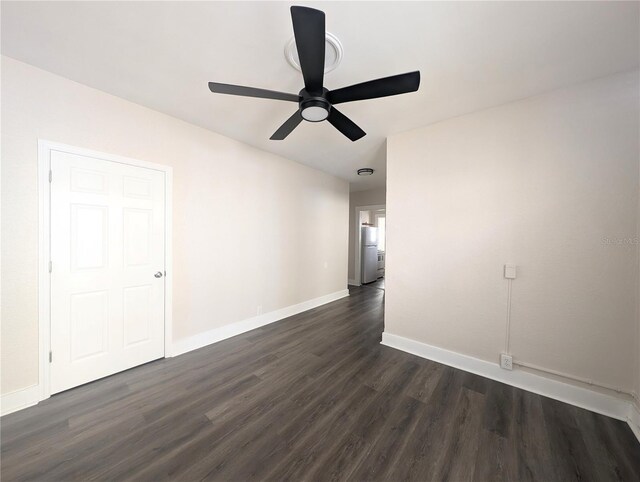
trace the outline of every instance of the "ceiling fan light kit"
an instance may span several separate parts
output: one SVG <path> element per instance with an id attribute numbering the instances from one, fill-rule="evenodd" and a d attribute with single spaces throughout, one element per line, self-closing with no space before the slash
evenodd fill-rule
<path id="1" fill-rule="evenodd" d="M 215 93 L 245 96 L 295 102 L 299 104 L 297 111 L 271 136 L 270 140 L 283 140 L 304 120 L 311 122 L 329 121 L 335 128 L 352 141 L 362 138 L 366 133 L 352 121 L 334 107 L 335 104 L 402 94 L 418 90 L 420 81 L 420 72 L 416 71 L 370 81 L 330 91 L 323 86 L 325 69 L 325 45 L 328 38 L 325 27 L 325 14 L 321 11 L 306 7 L 292 6 L 291 11 L 295 42 L 298 53 L 299 63 L 304 79 L 304 87 L 298 95 L 256 88 L 209 82 L 209 89 Z"/>
<path id="2" fill-rule="evenodd" d="M 373 174 L 374 173 L 374 169 L 370 168 L 362 168 L 357 170 L 357 174 L 360 176 L 369 176 Z"/>
<path id="3" fill-rule="evenodd" d="M 310 98 L 306 100 L 302 100 L 300 103 L 300 111 L 303 119 L 312 122 L 319 122 L 328 118 L 331 106 L 325 99 L 320 97 L 321 98 Z"/>

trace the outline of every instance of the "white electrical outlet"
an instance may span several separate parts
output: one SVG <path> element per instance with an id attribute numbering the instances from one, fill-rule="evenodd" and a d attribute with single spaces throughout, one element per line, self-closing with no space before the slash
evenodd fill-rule
<path id="1" fill-rule="evenodd" d="M 501 354 L 500 357 L 500 364 L 501 368 L 508 370 L 512 370 L 513 368 L 513 359 L 511 355 L 505 354 Z"/>

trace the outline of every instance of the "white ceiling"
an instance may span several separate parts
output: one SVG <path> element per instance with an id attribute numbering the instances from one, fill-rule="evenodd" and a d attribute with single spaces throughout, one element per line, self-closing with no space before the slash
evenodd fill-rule
<path id="1" fill-rule="evenodd" d="M 639 3 L 631 2 L 304 2 L 327 13 L 327 30 L 336 35 L 345 47 L 342 65 L 325 76 L 325 85 L 330 89 L 390 75 L 420 69 L 422 82 L 418 93 L 341 105 L 340 109 L 369 134 L 353 144 L 326 123 L 303 123 L 284 141 L 269 141 L 269 137 L 297 108 L 293 103 L 211 94 L 206 86 L 208 81 L 240 84 L 296 93 L 302 88 L 302 76 L 286 62 L 283 51 L 292 33 L 288 2 L 2 2 L 2 53 L 60 75 L 339 176 L 352 182 L 352 190 L 366 189 L 384 184 L 387 136 L 461 114 L 519 99 L 566 85 L 639 67 Z M 375 175 L 359 179 L 354 172 L 361 167 L 375 167 Z"/>

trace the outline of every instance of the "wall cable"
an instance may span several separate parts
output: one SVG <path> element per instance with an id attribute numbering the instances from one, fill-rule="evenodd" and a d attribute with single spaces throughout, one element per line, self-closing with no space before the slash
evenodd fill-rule
<path id="1" fill-rule="evenodd" d="M 505 354 L 510 354 L 510 336 L 511 314 L 512 287 L 512 279 L 508 279 L 507 307 L 506 322 L 505 349 Z"/>

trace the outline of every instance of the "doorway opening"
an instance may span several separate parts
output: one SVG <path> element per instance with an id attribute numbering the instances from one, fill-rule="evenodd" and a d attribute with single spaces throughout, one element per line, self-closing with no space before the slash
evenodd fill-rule
<path id="1" fill-rule="evenodd" d="M 384 290 L 384 285 L 386 254 L 386 205 L 377 205 L 359 206 L 355 208 L 355 215 L 356 223 L 354 235 L 355 242 L 354 253 L 355 264 L 354 283 L 357 286 L 364 284 L 375 284 Z"/>

